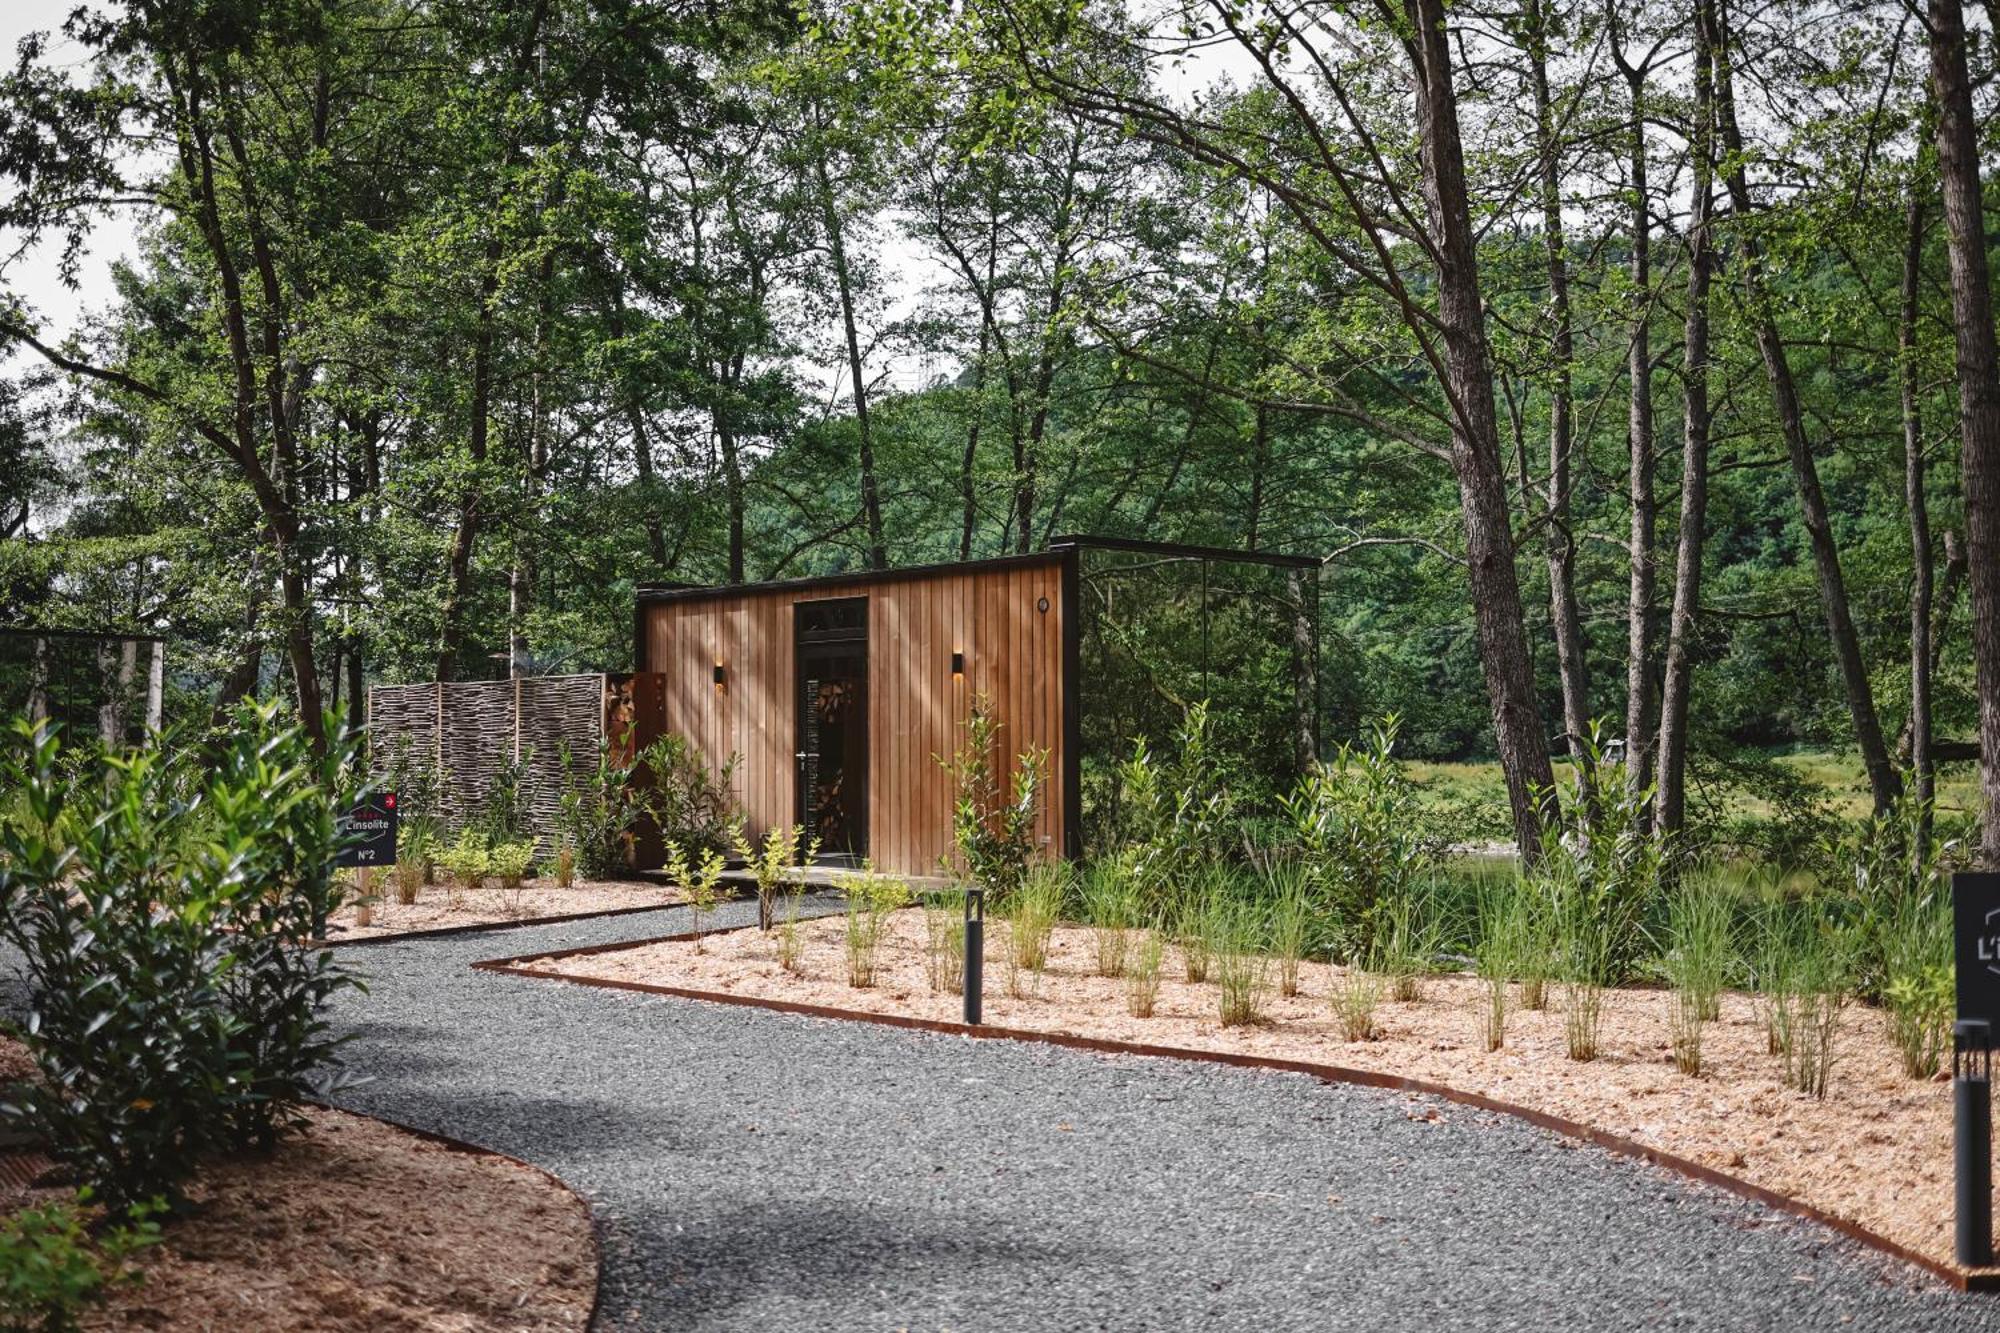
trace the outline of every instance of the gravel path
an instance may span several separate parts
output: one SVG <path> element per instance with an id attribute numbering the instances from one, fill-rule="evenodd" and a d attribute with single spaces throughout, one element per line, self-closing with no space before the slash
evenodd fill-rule
<path id="1" fill-rule="evenodd" d="M 341 999 L 336 1017 L 354 1036 L 348 1061 L 374 1080 L 343 1093 L 344 1103 L 525 1157 L 557 1173 L 592 1201 L 606 1241 L 600 1328 L 809 1330 L 1332 1329 L 2000 1329 L 2000 1297 L 1965 1297 L 1825 1230 L 1511 1121 L 1428 1099 L 1321 1084 L 1303 1077 L 938 1036 L 470 972 L 472 960 L 686 929 L 682 912 L 367 947 L 347 955 L 372 978 L 370 993 Z"/>

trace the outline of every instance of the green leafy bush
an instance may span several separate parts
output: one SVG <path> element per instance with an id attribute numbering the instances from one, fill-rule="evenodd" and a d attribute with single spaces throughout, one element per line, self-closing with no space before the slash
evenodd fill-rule
<path id="1" fill-rule="evenodd" d="M 197 754 L 175 754 L 168 746 L 104 757 L 88 782 L 65 782 L 55 733 L 19 725 L 0 767 L 0 780 L 22 794 L 24 816 L 0 828 L 0 931 L 24 958 L 30 1009 L 21 1035 L 42 1076 L 9 1111 L 26 1122 L 116 1210 L 159 1196 L 170 1198 L 203 1151 L 269 1142 L 295 1123 L 299 1098 L 326 1087 L 336 1044 L 319 1012 L 332 993 L 350 982 L 327 950 L 310 946 L 336 903 L 334 810 L 347 802 L 348 749 L 317 757 L 299 728 L 281 723 L 274 708 L 245 705 L 231 729 Z"/>
<path id="2" fill-rule="evenodd" d="M 499 878 L 504 888 L 517 890 L 533 868 L 535 860 L 534 842 L 524 839 L 519 841 L 496 843 L 487 852 L 487 862 L 490 872 Z"/>
<path id="3" fill-rule="evenodd" d="M 732 753 L 719 769 L 713 769 L 688 739 L 670 733 L 657 738 L 636 756 L 632 778 L 640 805 L 652 821 L 663 843 L 676 845 L 697 862 L 704 853 L 726 854 L 734 844 L 733 829 L 742 816 L 732 793 L 733 775 L 741 757 Z"/>
<path id="4" fill-rule="evenodd" d="M 113 1286 L 141 1282 L 143 1273 L 130 1261 L 137 1252 L 159 1241 L 159 1226 L 151 1218 L 158 1208 L 150 1203 L 132 1207 L 125 1222 L 104 1228 L 93 1237 L 86 1219 L 90 1196 L 86 1189 L 72 1201 L 58 1201 L 28 1208 L 0 1219 L 0 1327 L 25 1333 L 66 1333 L 79 1327 L 80 1316 L 103 1302 Z"/>
<path id="5" fill-rule="evenodd" d="M 491 850 L 484 834 L 471 828 L 463 830 L 456 841 L 438 855 L 437 862 L 459 888 L 475 889 L 482 887 L 487 876 L 493 873 Z"/>
<path id="6" fill-rule="evenodd" d="M 1343 957 L 1372 956 L 1386 904 L 1404 900 L 1429 873 L 1442 840 L 1426 830 L 1421 790 L 1405 773 L 1394 755 L 1399 720 L 1393 713 L 1374 725 L 1362 746 L 1341 746 L 1332 760 L 1308 773 L 1281 803 L 1312 900 L 1324 916 L 1333 937 L 1321 942 Z"/>
<path id="7" fill-rule="evenodd" d="M 721 880 L 726 864 L 722 851 L 712 848 L 702 850 L 697 858 L 690 858 L 687 848 L 670 841 L 666 846 L 665 873 L 673 883 L 680 886 L 694 921 L 696 952 L 702 952 L 704 947 L 701 935 L 705 928 L 705 919 L 715 908 L 719 900 Z"/>
<path id="8" fill-rule="evenodd" d="M 731 830 L 735 851 L 755 879 L 758 902 L 759 929 L 766 931 L 772 930 L 776 897 L 788 880 L 796 880 L 794 870 L 809 867 L 816 859 L 819 845 L 818 838 L 805 842 L 803 825 L 777 826 L 768 829 L 760 842 L 752 843 L 740 825 Z"/>
<path id="9" fill-rule="evenodd" d="M 608 879 L 623 873 L 627 866 L 633 820 L 639 808 L 631 783 L 632 766 L 614 761 L 608 744 L 601 739 L 594 767 L 579 773 L 571 751 L 566 746 L 559 752 L 564 784 L 559 804 L 559 843 L 572 847 L 576 865 L 586 879 Z"/>
<path id="10" fill-rule="evenodd" d="M 941 762 L 952 783 L 951 823 L 954 847 L 966 873 L 997 902 L 1011 896 L 1026 878 L 1040 851 L 1037 828 L 1048 770 L 1048 752 L 1032 747 L 1016 756 L 1011 777 L 999 757 L 1002 726 L 993 715 L 990 701 L 983 696 L 975 700 L 965 726 L 965 740 L 952 757 Z"/>

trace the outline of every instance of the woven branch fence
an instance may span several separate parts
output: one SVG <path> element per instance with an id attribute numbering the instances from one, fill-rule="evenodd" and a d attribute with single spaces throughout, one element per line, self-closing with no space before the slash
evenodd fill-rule
<path id="1" fill-rule="evenodd" d="M 564 786 L 562 757 L 566 748 L 579 779 L 596 770 L 600 743 L 609 740 L 615 758 L 626 759 L 644 742 L 645 719 L 659 710 L 645 707 L 659 691 L 659 676 L 596 674 L 375 687 L 369 692 L 368 727 L 371 763 L 377 776 L 386 778 L 404 753 L 434 762 L 442 777 L 442 821 L 453 835 L 484 810 L 496 781 L 510 764 L 519 764 L 522 816 L 541 853 L 546 852 L 557 829 Z"/>

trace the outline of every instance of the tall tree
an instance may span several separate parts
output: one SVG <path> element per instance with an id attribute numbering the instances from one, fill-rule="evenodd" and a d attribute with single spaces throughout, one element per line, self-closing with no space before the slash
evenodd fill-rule
<path id="1" fill-rule="evenodd" d="M 1967 43 L 1960 0 L 1932 0 L 1927 10 L 1932 88 L 1937 110 L 1936 142 L 1951 272 L 1968 568 L 1978 691 L 1982 822 L 1981 860 L 1987 869 L 2000 869 L 2000 357 L 1997 353 L 1979 169 L 1978 138 L 1966 52 Z"/>

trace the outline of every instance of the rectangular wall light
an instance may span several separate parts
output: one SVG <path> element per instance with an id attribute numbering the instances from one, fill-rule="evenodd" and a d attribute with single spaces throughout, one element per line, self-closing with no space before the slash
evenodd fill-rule
<path id="1" fill-rule="evenodd" d="M 961 651 L 954 651 L 951 656 L 951 671 L 954 676 L 963 676 L 965 669 L 965 654 Z"/>

